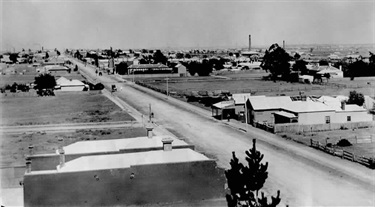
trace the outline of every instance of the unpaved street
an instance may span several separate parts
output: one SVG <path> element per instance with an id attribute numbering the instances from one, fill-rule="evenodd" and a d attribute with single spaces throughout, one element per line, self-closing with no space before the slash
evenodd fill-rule
<path id="1" fill-rule="evenodd" d="M 154 121 L 158 124 L 163 126 L 190 143 L 196 145 L 197 149 L 216 159 L 219 166 L 228 168 L 232 150 L 236 152 L 239 157 L 244 157 L 244 151 L 252 146 L 252 137 L 259 140 L 257 146 L 260 151 L 265 154 L 265 161 L 269 161 L 269 178 L 266 183 L 265 190 L 271 194 L 275 195 L 277 190 L 281 190 L 282 202 L 291 206 L 375 206 L 375 176 L 374 171 L 360 165 L 328 155 L 305 146 L 288 141 L 276 136 L 249 126 L 247 127 L 239 123 L 226 123 L 209 117 L 210 113 L 198 108 L 167 97 L 128 83 L 116 83 L 117 87 L 123 89 L 114 93 L 142 113 L 147 115 L 150 103 L 155 116 Z M 102 76 L 101 80 L 108 85 L 113 83 L 115 79 Z M 86 69 L 79 64 L 88 74 L 96 78 L 93 69 Z M 244 132 L 233 128 L 238 126 L 248 131 Z"/>

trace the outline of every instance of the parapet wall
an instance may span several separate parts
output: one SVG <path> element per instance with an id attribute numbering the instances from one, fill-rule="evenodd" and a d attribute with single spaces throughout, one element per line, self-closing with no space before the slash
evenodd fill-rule
<path id="1" fill-rule="evenodd" d="M 24 176 L 24 206 L 119 206 L 135 204 L 139 205 L 157 203 L 181 201 L 189 201 L 222 197 L 224 196 L 224 187 L 225 179 L 223 170 L 216 168 L 216 163 L 212 160 L 203 161 L 180 163 L 159 164 L 132 166 L 130 168 L 87 171 L 58 173 L 55 171 L 42 171 L 29 173 Z"/>
<path id="2" fill-rule="evenodd" d="M 59 166 L 59 159 L 60 159 L 58 154 L 42 154 L 38 155 L 32 155 L 27 157 L 30 158 L 31 162 L 31 170 L 34 171 L 55 170 L 57 166 L 58 164 Z M 162 146 L 158 147 L 143 148 L 131 149 L 124 149 L 119 151 L 115 151 L 101 152 L 96 153 L 74 154 L 65 154 L 65 161 L 67 162 L 78 158 L 83 156 L 87 156 L 111 154 L 131 153 L 140 152 L 145 152 L 153 150 L 163 150 Z M 194 145 L 183 145 L 181 146 L 173 146 L 173 149 L 189 148 L 193 150 L 194 150 Z"/>

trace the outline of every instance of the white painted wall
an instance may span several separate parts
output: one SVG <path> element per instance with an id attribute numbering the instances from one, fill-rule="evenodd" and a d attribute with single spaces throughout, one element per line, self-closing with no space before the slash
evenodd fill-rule
<path id="1" fill-rule="evenodd" d="M 335 115 L 335 113 L 334 111 L 330 111 L 328 112 L 323 112 L 305 113 L 299 113 L 298 116 L 298 123 L 301 124 L 307 125 L 310 124 L 325 124 L 326 122 L 325 116 L 330 116 L 331 124 L 333 120 L 332 120 Z"/>
<path id="2" fill-rule="evenodd" d="M 61 91 L 83 91 L 84 87 L 85 86 L 61 86 Z"/>
<path id="3" fill-rule="evenodd" d="M 362 111 L 364 112 L 338 112 L 334 114 L 336 115 L 332 118 L 332 123 L 347 123 L 347 116 L 351 116 L 351 121 L 349 122 L 360 122 L 373 121 L 373 115 L 368 113 L 367 111 Z"/>

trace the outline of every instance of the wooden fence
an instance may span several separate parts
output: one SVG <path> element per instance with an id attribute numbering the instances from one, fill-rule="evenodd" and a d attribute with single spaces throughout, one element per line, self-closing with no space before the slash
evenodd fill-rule
<path id="1" fill-rule="evenodd" d="M 274 126 L 266 123 L 254 122 L 254 126 L 257 128 L 259 128 L 269 132 L 274 133 Z"/>
<path id="2" fill-rule="evenodd" d="M 335 156 L 341 157 L 342 159 L 346 159 L 366 166 L 372 169 L 375 169 L 375 159 L 373 158 L 367 158 L 363 156 L 359 156 L 351 152 L 346 151 L 342 149 L 335 148 L 329 147 L 326 145 L 321 144 L 319 141 L 315 141 L 312 139 L 310 139 L 311 147 L 318 149 Z"/>
<path id="3" fill-rule="evenodd" d="M 375 142 L 375 135 L 369 135 L 365 136 L 361 136 L 347 137 L 340 137 L 340 139 L 346 139 L 351 143 L 359 144 L 366 143 L 371 143 Z"/>

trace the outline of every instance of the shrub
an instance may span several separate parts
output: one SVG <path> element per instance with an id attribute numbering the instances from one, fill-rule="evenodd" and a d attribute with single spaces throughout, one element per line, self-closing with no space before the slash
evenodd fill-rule
<path id="1" fill-rule="evenodd" d="M 342 147 L 351 146 L 352 144 L 346 139 L 340 139 L 337 144 L 338 146 Z"/>

